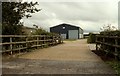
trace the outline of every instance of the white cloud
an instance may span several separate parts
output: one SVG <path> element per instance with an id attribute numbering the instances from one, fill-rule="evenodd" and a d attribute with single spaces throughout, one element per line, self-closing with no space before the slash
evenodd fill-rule
<path id="1" fill-rule="evenodd" d="M 40 2 L 39 0 L 39 6 L 37 6 L 37 7 L 42 9 L 43 10 L 39 12 L 32 15 L 32 17 L 28 19 L 24 19 L 25 23 L 25 25 L 33 27 L 32 26 L 33 24 L 37 24 L 40 27 L 44 28 L 48 30 L 50 26 L 54 26 L 62 23 L 70 23 L 81 27 L 87 32 L 96 31 L 100 31 L 100 27 L 101 27 L 105 24 L 111 24 L 117 27 L 118 11 L 117 12 L 118 7 L 117 2 L 114 0 L 113 1 L 107 2 L 93 2 L 95 1 L 91 2 Z"/>

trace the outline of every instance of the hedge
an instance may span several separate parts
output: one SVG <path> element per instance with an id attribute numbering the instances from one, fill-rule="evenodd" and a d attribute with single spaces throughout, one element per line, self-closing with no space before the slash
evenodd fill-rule
<path id="1" fill-rule="evenodd" d="M 96 37 L 97 34 L 89 33 L 89 36 L 87 40 L 87 43 L 95 43 Z"/>
<path id="2" fill-rule="evenodd" d="M 106 31 L 100 32 L 100 35 L 109 36 L 119 36 L 120 38 L 120 30 L 116 30 L 118 31 Z"/>

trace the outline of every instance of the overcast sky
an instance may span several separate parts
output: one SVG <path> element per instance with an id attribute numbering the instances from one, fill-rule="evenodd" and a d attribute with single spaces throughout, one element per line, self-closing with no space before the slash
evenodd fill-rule
<path id="1" fill-rule="evenodd" d="M 68 1 L 50 2 L 46 2 L 38 0 L 34 0 L 35 3 L 35 1 L 39 2 L 39 5 L 37 6 L 39 9 L 43 9 L 39 12 L 34 14 L 32 14 L 32 17 L 27 19 L 25 18 L 23 19 L 25 26 L 33 27 L 33 24 L 35 24 L 49 31 L 49 27 L 64 23 L 72 24 L 78 26 L 79 26 L 86 32 L 93 32 L 100 31 L 100 28 L 104 26 L 105 25 L 110 24 L 116 27 L 118 27 L 118 0 L 111 0 L 107 1 L 105 0 L 100 2 L 100 1 L 91 0 L 81 1 L 76 2 L 74 1 L 66 2 Z M 28 0 L 24 0 L 26 1 Z M 30 3 L 30 0 L 29 1 Z"/>

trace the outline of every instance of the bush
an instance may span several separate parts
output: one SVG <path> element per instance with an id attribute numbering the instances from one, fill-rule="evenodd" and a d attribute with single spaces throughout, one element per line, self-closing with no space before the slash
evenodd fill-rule
<path id="1" fill-rule="evenodd" d="M 115 30 L 117 31 L 106 31 L 100 32 L 100 36 L 108 36 L 108 38 L 105 38 L 104 41 L 105 39 L 105 43 L 107 43 L 114 46 L 115 44 L 115 39 L 109 37 L 114 36 L 113 37 L 115 36 L 120 37 L 120 30 Z M 115 47 L 108 46 L 106 45 L 105 47 L 105 45 L 101 45 L 100 49 L 101 48 L 102 50 L 103 46 L 104 46 L 104 50 L 108 51 L 107 54 L 112 55 L 113 55 L 115 51 Z M 120 50 L 119 52 L 120 48 L 116 48 L 119 50 L 117 51 L 118 53 L 117 59 L 120 59 Z M 120 38 L 118 38 L 117 41 L 117 45 L 120 46 Z M 103 42 L 103 39 L 103 38 L 98 38 L 98 42 L 99 41 Z"/>
<path id="2" fill-rule="evenodd" d="M 31 34 L 35 35 L 47 35 L 49 33 L 47 31 L 42 28 L 37 28 L 39 29 L 36 29 L 34 33 Z"/>
<path id="3" fill-rule="evenodd" d="M 47 35 L 52 36 L 53 35 L 57 35 L 59 34 L 49 32 L 43 29 L 44 28 L 39 28 L 37 29 L 36 29 L 34 33 L 31 34 L 34 35 Z"/>
<path id="4" fill-rule="evenodd" d="M 96 38 L 96 34 L 90 33 L 89 32 L 89 36 L 87 40 L 87 43 L 95 43 Z"/>
<path id="5" fill-rule="evenodd" d="M 117 31 L 106 31 L 100 32 L 100 35 L 109 36 L 120 36 L 120 30 L 115 30 Z"/>

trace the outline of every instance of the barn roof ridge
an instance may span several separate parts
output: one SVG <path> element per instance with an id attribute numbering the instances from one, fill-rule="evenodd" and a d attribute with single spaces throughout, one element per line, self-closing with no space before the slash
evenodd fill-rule
<path id="1" fill-rule="evenodd" d="M 67 23 L 64 23 L 60 24 L 54 26 L 50 26 L 53 27 L 60 26 L 65 24 L 66 25 L 75 27 L 79 27 L 79 28 L 81 27 L 71 24 Z"/>

